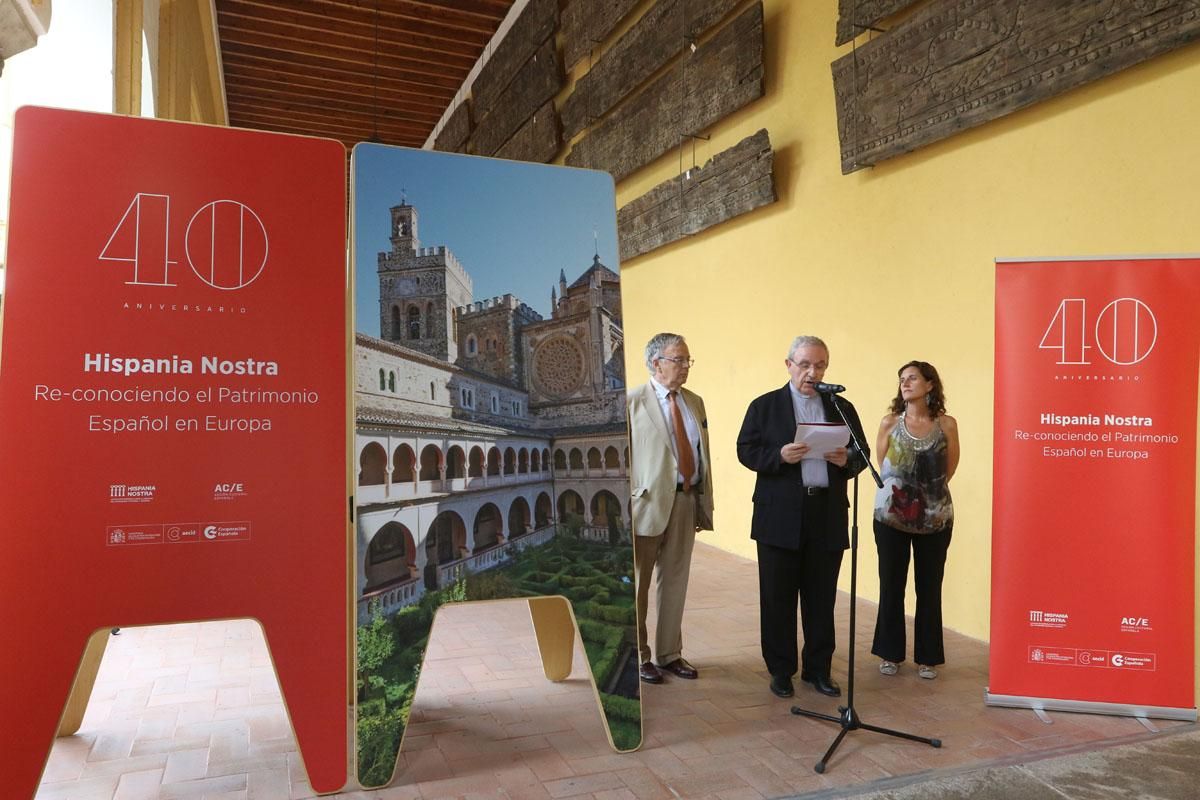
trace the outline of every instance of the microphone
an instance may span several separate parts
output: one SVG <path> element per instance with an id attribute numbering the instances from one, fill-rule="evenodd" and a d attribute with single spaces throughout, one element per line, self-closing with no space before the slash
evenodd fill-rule
<path id="1" fill-rule="evenodd" d="M 813 384 L 813 388 L 819 393 L 832 394 L 839 394 L 846 391 L 846 387 L 842 385 L 818 382 Z"/>

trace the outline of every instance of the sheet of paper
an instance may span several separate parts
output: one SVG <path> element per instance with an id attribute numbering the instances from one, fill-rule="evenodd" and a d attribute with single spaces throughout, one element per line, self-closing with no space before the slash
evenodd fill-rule
<path id="1" fill-rule="evenodd" d="M 810 459 L 823 459 L 826 453 L 838 448 L 847 446 L 850 436 L 846 425 L 839 423 L 798 423 L 794 442 L 808 444 L 810 449 L 803 458 Z"/>

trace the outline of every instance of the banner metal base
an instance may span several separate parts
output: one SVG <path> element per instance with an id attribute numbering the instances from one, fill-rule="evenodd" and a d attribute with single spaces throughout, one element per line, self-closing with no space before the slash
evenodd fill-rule
<path id="1" fill-rule="evenodd" d="M 1037 711 L 1041 710 L 1164 719 L 1191 722 L 1197 722 L 1197 709 L 1149 706 L 1131 704 L 1029 697 L 995 694 L 985 690 L 985 704 L 991 706 L 1026 708 Z"/>

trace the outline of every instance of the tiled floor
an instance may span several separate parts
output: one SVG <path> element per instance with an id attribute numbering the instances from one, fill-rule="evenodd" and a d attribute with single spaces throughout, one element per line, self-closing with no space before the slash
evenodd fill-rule
<path id="1" fill-rule="evenodd" d="M 837 703 L 802 686 L 791 702 L 771 696 L 758 649 L 756 571 L 754 563 L 701 544 L 697 547 L 685 624 L 685 654 L 701 671 L 700 679 L 644 687 L 644 746 L 634 754 L 615 754 L 608 745 L 577 641 L 576 668 L 568 680 L 555 685 L 545 681 L 524 602 L 513 601 L 447 607 L 438 616 L 394 785 L 377 792 L 348 790 L 337 797 L 391 800 L 402 798 L 769 798 L 852 785 L 931 769 L 954 767 L 1145 732 L 1134 719 L 1054 713 L 1048 725 L 1028 711 L 984 707 L 982 699 L 987 676 L 987 647 L 979 641 L 948 633 L 948 664 L 935 682 L 920 681 L 907 663 L 895 678 L 881 677 L 868 653 L 875 606 L 860 602 L 856 707 L 864 722 L 943 739 L 941 750 L 861 730 L 850 733 L 822 776 L 811 769 L 838 731 L 834 724 L 792 716 L 792 703 L 835 714 Z M 126 630 L 111 640 L 80 733 L 56 741 L 43 778 L 38 800 L 137 800 L 141 798 L 311 798 L 258 625 L 235 621 Z M 845 597 L 838 608 L 843 645 L 850 615 Z M 845 646 L 833 665 L 835 675 L 845 686 Z"/>

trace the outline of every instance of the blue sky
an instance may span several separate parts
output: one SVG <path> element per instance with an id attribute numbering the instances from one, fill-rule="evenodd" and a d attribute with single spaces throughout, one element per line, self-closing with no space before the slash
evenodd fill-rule
<path id="1" fill-rule="evenodd" d="M 618 272 L 614 188 L 607 173 L 360 143 L 354 150 L 354 192 L 357 330 L 379 336 L 377 252 L 390 250 L 390 208 L 404 199 L 418 211 L 418 234 L 422 247 L 447 245 L 471 275 L 476 301 L 511 292 L 548 319 L 551 287 L 556 287 L 560 270 L 565 270 L 569 284 L 591 265 L 597 246 L 602 263 Z"/>

